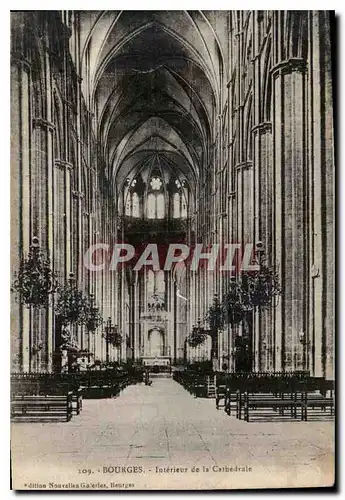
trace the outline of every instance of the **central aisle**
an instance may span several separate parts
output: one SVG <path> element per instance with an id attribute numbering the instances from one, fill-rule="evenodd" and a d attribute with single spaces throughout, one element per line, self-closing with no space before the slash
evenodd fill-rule
<path id="1" fill-rule="evenodd" d="M 315 483 L 315 474 L 322 466 L 324 478 L 330 468 L 333 440 L 331 423 L 311 422 L 247 423 L 228 416 L 221 410 L 216 411 L 214 399 L 196 399 L 170 378 L 154 378 L 151 386 L 139 385 L 127 387 L 117 399 L 84 400 L 81 416 L 74 416 L 70 423 L 32 424 L 12 424 L 12 456 L 16 464 L 15 473 L 23 479 L 23 483 L 42 481 L 68 482 L 101 482 L 105 484 L 131 484 L 130 488 L 161 487 L 177 488 L 192 487 L 214 488 L 218 485 L 225 487 L 243 487 L 254 482 L 258 485 L 269 482 L 272 486 L 284 483 L 306 481 L 310 473 Z M 222 466 L 247 468 L 246 471 L 224 472 L 218 471 Z M 131 469 L 122 469 L 117 473 L 109 467 L 123 467 L 136 466 L 136 473 L 130 473 Z M 192 467 L 199 468 L 200 472 L 191 472 Z M 188 469 L 187 474 L 175 468 Z M 82 469 L 91 469 L 91 474 L 85 473 Z M 173 471 L 162 468 L 175 467 Z"/>

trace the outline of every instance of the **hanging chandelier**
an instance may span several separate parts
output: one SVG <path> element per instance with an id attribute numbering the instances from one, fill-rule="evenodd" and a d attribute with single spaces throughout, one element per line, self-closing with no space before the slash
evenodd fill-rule
<path id="1" fill-rule="evenodd" d="M 266 266 L 261 266 L 259 271 L 255 271 L 251 273 L 243 273 L 240 280 L 241 293 L 240 298 L 241 303 L 244 310 L 250 311 L 256 308 L 263 309 L 267 309 L 277 305 L 276 299 L 278 299 L 281 293 L 278 274 L 271 268 L 265 265 Z"/>
<path id="2" fill-rule="evenodd" d="M 207 335 L 206 331 L 202 325 L 201 326 L 201 321 L 199 317 L 197 324 L 193 326 L 191 334 L 186 339 L 188 344 L 192 347 L 196 347 L 204 343 L 206 339 Z"/>
<path id="3" fill-rule="evenodd" d="M 32 307 L 37 308 L 47 307 L 50 303 L 52 295 L 58 288 L 57 276 L 52 269 L 50 259 L 41 251 L 38 237 L 33 237 L 31 245 L 27 257 L 20 262 L 19 269 L 11 288 L 11 292 L 14 292 L 17 296 L 17 300 L 28 308 Z"/>
<path id="4" fill-rule="evenodd" d="M 84 295 L 82 291 L 77 288 L 75 281 L 74 274 L 70 272 L 68 283 L 60 290 L 56 301 L 55 310 L 56 315 L 59 317 L 63 325 L 73 324 L 80 325 L 86 325 L 88 321 L 90 310 L 90 302 Z"/>
<path id="5" fill-rule="evenodd" d="M 113 326 L 111 317 L 108 317 L 108 319 L 102 336 L 105 340 L 107 344 L 111 344 L 115 347 L 121 347 L 123 338 L 121 334 L 118 329 L 118 325 Z"/>
<path id="6" fill-rule="evenodd" d="M 250 311 L 269 309 L 278 305 L 279 298 L 282 292 L 279 281 L 279 275 L 273 267 L 266 264 L 264 255 L 263 244 L 259 241 L 256 246 L 255 256 L 258 269 L 254 271 L 247 271 L 243 272 L 239 275 L 238 279 L 232 278 L 228 286 L 228 289 L 224 297 L 222 307 L 224 312 L 224 316 L 229 324 L 234 325 L 239 324 Z"/>
<path id="7" fill-rule="evenodd" d="M 87 307 L 85 325 L 88 332 L 92 332 L 94 333 L 97 328 L 102 325 L 103 321 L 103 318 L 100 312 L 98 307 L 95 306 L 95 298 L 93 294 L 89 294 L 89 302 Z"/>
<path id="8" fill-rule="evenodd" d="M 224 325 L 224 311 L 221 303 L 219 299 L 217 294 L 215 294 L 213 300 L 212 304 L 209 308 L 206 314 L 205 319 L 209 326 L 211 332 L 221 330 Z"/>
<path id="9" fill-rule="evenodd" d="M 240 277 L 241 296 L 240 297 L 244 309 L 250 311 L 256 308 L 263 309 L 268 309 L 277 305 L 281 292 L 281 288 L 279 282 L 279 275 L 272 266 L 270 268 L 265 261 L 265 254 L 262 241 L 257 241 L 255 253 L 258 270 L 250 272 L 244 272 Z"/>

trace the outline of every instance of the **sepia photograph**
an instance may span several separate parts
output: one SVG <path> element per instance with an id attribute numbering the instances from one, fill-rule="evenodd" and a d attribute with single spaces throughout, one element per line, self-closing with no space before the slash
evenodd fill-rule
<path id="1" fill-rule="evenodd" d="M 10 406 L 11 489 L 19 491 L 189 491 L 330 488 L 335 484 L 335 49 L 335 12 L 326 10 L 13 10 L 10 14 L 10 227 L 11 233 Z"/>

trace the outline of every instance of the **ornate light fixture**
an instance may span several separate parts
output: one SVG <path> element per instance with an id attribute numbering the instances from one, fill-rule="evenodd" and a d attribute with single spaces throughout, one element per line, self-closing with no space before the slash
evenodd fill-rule
<path id="1" fill-rule="evenodd" d="M 120 348 L 122 345 L 123 337 L 118 328 L 118 325 L 115 325 L 115 334 L 113 342 L 114 347 Z"/>
<path id="2" fill-rule="evenodd" d="M 222 304 L 223 311 L 224 315 L 224 319 L 232 326 L 238 325 L 244 318 L 245 314 L 241 297 L 242 290 L 240 285 L 235 278 L 231 278 L 227 291 L 224 296 Z"/>
<path id="3" fill-rule="evenodd" d="M 252 310 L 257 307 L 261 309 L 267 309 L 278 306 L 279 295 L 281 295 L 281 290 L 278 273 L 273 268 L 265 264 L 265 253 L 263 249 L 263 243 L 258 240 L 256 247 L 255 255 L 257 260 L 256 261 L 259 266 L 259 270 L 257 271 L 243 273 L 241 282 L 243 293 L 243 299 L 244 307 L 250 310 Z"/>
<path id="4" fill-rule="evenodd" d="M 32 237 L 32 243 L 27 258 L 21 261 L 18 272 L 12 285 L 11 291 L 17 294 L 18 301 L 23 304 L 28 308 L 33 307 L 38 308 L 47 307 L 50 303 L 51 295 L 57 290 L 58 286 L 57 276 L 51 268 L 50 258 L 44 255 L 40 248 L 38 236 Z"/>
<path id="5" fill-rule="evenodd" d="M 31 352 L 32 356 L 33 356 L 37 355 L 41 350 L 42 352 L 42 350 L 44 346 L 44 344 L 42 342 L 37 345 L 38 346 L 33 346 L 31 350 Z"/>
<path id="6" fill-rule="evenodd" d="M 92 292 L 89 296 L 89 301 L 87 313 L 87 318 L 85 322 L 86 327 L 89 333 L 90 332 L 95 332 L 95 331 L 98 327 L 102 325 L 103 321 L 103 318 L 100 312 L 99 313 L 99 308 L 95 306 L 95 298 Z"/>
<path id="7" fill-rule="evenodd" d="M 193 326 L 191 334 L 187 337 L 187 341 L 190 346 L 192 347 L 196 347 L 204 343 L 206 338 L 207 334 L 204 328 L 204 327 L 201 326 L 201 321 L 199 317 L 197 324 Z"/>
<path id="8" fill-rule="evenodd" d="M 77 288 L 75 281 L 74 274 L 70 273 L 68 284 L 60 290 L 56 303 L 55 310 L 56 315 L 60 317 L 61 323 L 62 325 L 75 324 L 82 325 L 87 324 L 90 310 L 90 302 L 84 295 L 82 291 Z"/>
<path id="9" fill-rule="evenodd" d="M 219 299 L 217 294 L 214 294 L 213 302 L 206 314 L 205 319 L 209 325 L 209 326 L 212 331 L 217 330 L 221 330 L 224 325 L 224 311 L 221 303 Z"/>
<path id="10" fill-rule="evenodd" d="M 256 252 L 255 250 L 256 259 L 259 269 L 254 271 L 248 271 L 242 272 L 237 281 L 234 277 L 230 282 L 227 293 L 225 295 L 223 304 L 224 312 L 228 321 L 232 326 L 238 324 L 246 317 L 247 313 L 256 310 L 269 309 L 278 305 L 279 296 L 281 295 L 281 290 L 278 273 L 273 268 L 266 265 L 264 261 L 264 255 L 263 244 L 259 241 L 256 246 Z"/>
<path id="11" fill-rule="evenodd" d="M 109 344 L 112 343 L 113 338 L 114 334 L 114 327 L 112 326 L 112 322 L 111 317 L 108 317 L 107 323 L 106 324 L 105 331 L 102 335 L 106 342 L 106 361 L 108 364 L 109 360 Z"/>
<path id="12" fill-rule="evenodd" d="M 208 323 L 210 328 L 207 332 L 211 337 L 212 342 L 211 357 L 216 359 L 218 356 L 218 331 L 223 329 L 225 320 L 224 319 L 224 310 L 220 301 L 217 294 L 215 294 L 213 300 L 212 304 L 208 310 L 205 319 Z"/>
<path id="13" fill-rule="evenodd" d="M 308 359 L 309 353 L 311 346 L 311 342 L 307 335 L 305 331 L 300 331 L 298 335 L 299 339 L 300 342 L 303 347 L 303 370 L 306 370 L 308 367 Z"/>
<path id="14" fill-rule="evenodd" d="M 300 331 L 299 334 L 299 340 L 301 344 L 305 347 L 309 348 L 311 343 L 309 339 L 308 339 L 305 331 Z"/>
<path id="15" fill-rule="evenodd" d="M 118 325 L 113 326 L 111 317 L 108 317 L 108 318 L 103 336 L 107 343 L 112 345 L 115 347 L 120 347 L 122 344 L 122 336 L 118 329 Z"/>

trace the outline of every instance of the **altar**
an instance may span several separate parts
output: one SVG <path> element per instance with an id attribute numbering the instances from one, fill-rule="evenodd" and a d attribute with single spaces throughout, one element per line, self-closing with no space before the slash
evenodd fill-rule
<path id="1" fill-rule="evenodd" d="M 144 366 L 150 369 L 161 369 L 165 370 L 170 369 L 171 364 L 171 360 L 169 356 L 144 356 L 141 358 Z"/>

